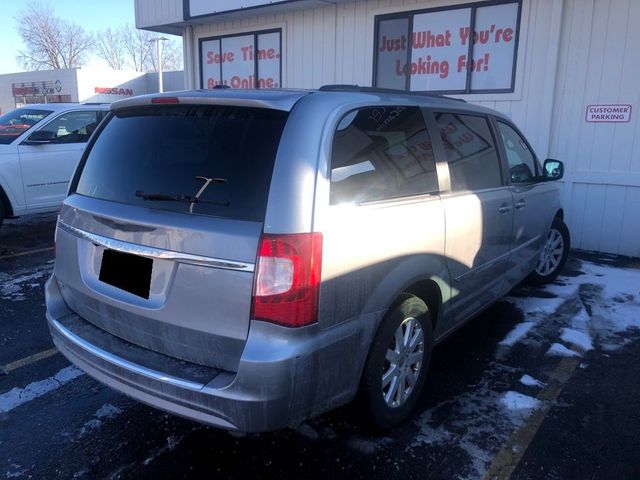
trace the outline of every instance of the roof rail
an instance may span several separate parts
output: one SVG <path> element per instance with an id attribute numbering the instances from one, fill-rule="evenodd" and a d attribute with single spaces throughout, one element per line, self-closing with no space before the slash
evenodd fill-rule
<path id="1" fill-rule="evenodd" d="M 109 105 L 109 102 L 82 102 L 81 105 Z"/>
<path id="2" fill-rule="evenodd" d="M 465 99 L 453 98 L 440 94 L 425 92 L 417 92 L 395 89 L 384 88 L 354 85 L 348 84 L 330 84 L 321 86 L 318 91 L 349 92 L 376 93 L 398 94 L 440 98 L 458 101 L 467 103 Z"/>

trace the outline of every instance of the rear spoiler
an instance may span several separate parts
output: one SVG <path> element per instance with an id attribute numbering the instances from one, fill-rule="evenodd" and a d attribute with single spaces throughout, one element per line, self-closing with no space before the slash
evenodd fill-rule
<path id="1" fill-rule="evenodd" d="M 278 91 L 240 90 L 222 89 L 224 90 L 206 91 L 202 90 L 198 91 L 174 92 L 158 94 L 143 95 L 119 100 L 111 104 L 110 111 L 116 111 L 136 107 L 140 107 L 164 104 L 211 105 L 249 107 L 286 111 L 290 111 L 298 100 L 309 93 L 301 91 Z"/>

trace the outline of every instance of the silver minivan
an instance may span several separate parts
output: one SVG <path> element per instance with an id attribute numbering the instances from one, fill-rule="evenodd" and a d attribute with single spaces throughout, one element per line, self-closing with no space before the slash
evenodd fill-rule
<path id="1" fill-rule="evenodd" d="M 328 86 L 317 90 L 191 91 L 138 97 L 117 101 L 91 140 L 75 174 L 56 226 L 56 268 L 46 287 L 47 320 L 56 346 L 70 361 L 104 384 L 149 405 L 221 428 L 243 432 L 270 431 L 295 424 L 357 398 L 373 424 L 383 429 L 394 426 L 410 415 L 423 387 L 433 346 L 526 278 L 537 284 L 553 280 L 565 262 L 570 244 L 556 181 L 563 176 L 563 162 L 549 159 L 541 165 L 526 139 L 508 118 L 494 111 L 447 98 L 345 86 Z"/>

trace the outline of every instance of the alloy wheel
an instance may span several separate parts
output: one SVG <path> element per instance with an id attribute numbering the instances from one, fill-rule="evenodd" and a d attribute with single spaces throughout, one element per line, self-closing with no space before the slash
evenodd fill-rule
<path id="1" fill-rule="evenodd" d="M 553 273 L 559 266 L 561 262 L 564 249 L 564 241 L 561 232 L 553 227 L 549 232 L 546 242 L 535 270 L 540 276 L 547 276 Z"/>
<path id="2" fill-rule="evenodd" d="M 389 407 L 396 408 L 402 405 L 414 391 L 424 361 L 424 334 L 420 323 L 415 317 L 409 317 L 404 320 L 396 330 L 386 353 L 382 379 L 382 393 L 384 401 Z"/>

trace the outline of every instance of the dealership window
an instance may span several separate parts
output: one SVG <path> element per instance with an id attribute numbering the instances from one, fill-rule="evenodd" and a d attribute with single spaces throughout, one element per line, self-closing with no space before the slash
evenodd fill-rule
<path id="1" fill-rule="evenodd" d="M 227 86 L 233 88 L 279 88 L 281 84 L 281 29 L 274 30 L 246 33 L 236 35 L 213 37 L 200 40 L 200 56 L 201 88 L 212 89 L 218 86 Z"/>
<path id="2" fill-rule="evenodd" d="M 444 93 L 513 93 L 514 87 L 521 2 L 517 1 L 482 3 L 377 16 L 374 52 L 374 87 Z"/>

